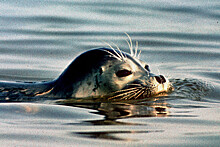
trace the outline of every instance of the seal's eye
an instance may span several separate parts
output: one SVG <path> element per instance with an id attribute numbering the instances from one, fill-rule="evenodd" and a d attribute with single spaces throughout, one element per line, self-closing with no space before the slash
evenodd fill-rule
<path id="1" fill-rule="evenodd" d="M 151 72 L 150 71 L 149 65 L 145 65 L 144 69 L 145 68 L 147 71 Z"/>
<path id="2" fill-rule="evenodd" d="M 116 75 L 119 77 L 125 77 L 131 75 L 133 73 L 131 71 L 124 69 L 122 70 L 120 70 L 116 72 Z"/>

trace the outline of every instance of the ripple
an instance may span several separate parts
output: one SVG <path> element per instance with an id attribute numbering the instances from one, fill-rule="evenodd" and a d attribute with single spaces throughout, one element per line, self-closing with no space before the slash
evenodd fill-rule
<path id="1" fill-rule="evenodd" d="M 41 22 L 48 23 L 74 23 L 81 24 L 86 22 L 81 19 L 71 18 L 70 18 L 58 16 L 0 16 L 0 19 L 3 21 L 10 21 L 12 20 L 18 22 L 33 23 L 37 23 Z"/>
<path id="2" fill-rule="evenodd" d="M 200 81 L 196 79 L 170 79 L 171 82 L 175 88 L 174 92 L 170 95 L 172 96 L 176 96 L 176 97 L 189 99 L 201 101 L 202 97 L 203 97 L 211 92 L 211 86 L 207 83 Z"/>
<path id="3" fill-rule="evenodd" d="M 220 14 L 210 11 L 213 10 L 213 7 L 208 9 L 206 8 L 196 7 L 198 8 L 187 6 L 182 6 L 180 7 L 165 7 L 155 8 L 159 11 L 173 13 L 171 14 L 175 13 L 179 13 L 180 15 L 183 14 L 197 15 L 199 16 L 209 18 L 219 19 L 220 18 Z"/>
<path id="4" fill-rule="evenodd" d="M 211 41 L 218 42 L 220 39 L 220 35 L 218 34 L 204 34 L 188 33 L 172 32 L 130 32 L 129 34 L 137 36 L 146 37 L 154 37 L 171 38 L 187 40 L 194 40 L 207 41 Z"/>

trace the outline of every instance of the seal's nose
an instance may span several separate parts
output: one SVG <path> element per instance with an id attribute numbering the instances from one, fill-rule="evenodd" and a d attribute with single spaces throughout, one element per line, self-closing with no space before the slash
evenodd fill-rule
<path id="1" fill-rule="evenodd" d="M 155 76 L 156 81 L 161 84 L 165 83 L 166 81 L 166 80 L 163 75 L 158 75 L 160 76 Z"/>

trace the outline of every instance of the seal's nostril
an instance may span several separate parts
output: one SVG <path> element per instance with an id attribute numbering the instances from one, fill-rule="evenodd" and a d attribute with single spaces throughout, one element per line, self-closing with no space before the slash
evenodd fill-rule
<path id="1" fill-rule="evenodd" d="M 161 83 L 161 78 L 159 76 L 155 76 L 156 81 L 159 83 Z"/>
<path id="2" fill-rule="evenodd" d="M 165 83 L 166 82 L 166 78 L 165 80 L 164 76 L 160 75 L 159 76 L 155 76 L 156 81 L 161 84 Z"/>
<path id="3" fill-rule="evenodd" d="M 162 81 L 162 83 L 165 83 L 166 81 L 165 77 L 162 75 L 160 75 L 160 77 Z"/>

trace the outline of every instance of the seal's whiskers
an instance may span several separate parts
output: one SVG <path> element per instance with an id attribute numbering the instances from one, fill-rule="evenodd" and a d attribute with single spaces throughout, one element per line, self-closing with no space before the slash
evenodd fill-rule
<path id="1" fill-rule="evenodd" d="M 115 50 L 116 49 L 112 47 L 109 43 L 105 42 L 105 44 L 107 44 L 115 53 L 121 60 L 124 60 L 123 56 L 122 56 Z M 117 45 L 116 47 L 118 48 Z M 112 53 L 111 54 L 112 56 Z"/>
<path id="2" fill-rule="evenodd" d="M 126 92 L 127 91 L 138 89 L 139 87 L 136 87 L 132 88 L 124 89 L 113 92 L 114 93 Z M 141 88 L 142 87 L 140 87 L 140 88 Z"/>
<path id="3" fill-rule="evenodd" d="M 113 96 L 108 98 L 109 100 L 112 99 L 116 98 L 125 99 L 129 99 L 129 100 L 133 98 L 136 99 L 140 97 L 143 93 L 147 92 L 148 88 L 146 87 L 141 86 L 141 84 L 129 84 L 127 85 L 136 86 L 136 87 L 129 88 L 117 91 L 112 93 L 113 94 L 117 94 Z"/>
<path id="4" fill-rule="evenodd" d="M 126 39 L 126 43 L 127 42 L 130 49 L 130 53 L 132 57 L 134 56 L 133 49 L 132 41 L 130 36 L 125 32 L 125 33 L 127 36 L 130 42 L 130 44 Z"/>
<path id="5" fill-rule="evenodd" d="M 130 88 L 128 89 L 120 90 L 116 92 L 111 93 L 113 94 L 118 93 L 120 94 L 117 94 L 113 96 L 108 98 L 109 99 L 111 99 L 119 97 L 130 94 L 130 93 L 138 91 L 140 89 L 135 88 L 135 89 L 132 88 L 131 90 Z M 125 92 L 123 93 L 120 92 Z M 127 92 L 126 93 L 126 91 L 127 91 Z"/>
<path id="6" fill-rule="evenodd" d="M 130 55 L 135 58 L 139 59 L 140 58 L 141 50 L 140 50 L 138 54 L 138 41 L 136 41 L 136 44 L 135 49 L 133 49 L 132 40 L 130 36 L 125 32 L 125 33 L 127 36 L 129 40 L 129 41 L 125 39 L 125 40 L 127 43 L 129 47 L 130 51 Z"/>
<path id="7" fill-rule="evenodd" d="M 125 40 L 127 43 L 129 47 L 130 51 L 130 55 L 133 56 L 132 53 L 133 55 L 133 49 L 132 51 L 131 46 L 129 42 L 125 39 Z"/>
<path id="8" fill-rule="evenodd" d="M 119 57 L 118 57 L 112 53 L 106 50 L 103 51 L 110 53 L 108 54 L 113 55 L 111 56 L 117 59 L 117 60 L 121 61 L 123 60 Z"/>
<path id="9" fill-rule="evenodd" d="M 127 84 L 127 86 L 135 86 L 142 87 L 142 85 L 141 84 L 137 84 L 133 83 L 134 84 Z"/>
<path id="10" fill-rule="evenodd" d="M 137 92 L 133 94 L 133 95 L 128 98 L 129 99 L 131 99 L 135 97 L 136 100 L 138 97 L 139 96 L 144 92 L 144 88 L 142 88 Z M 141 94 L 140 95 L 140 93 L 141 93 Z M 137 95 L 138 95 L 138 96 L 137 97 Z"/>
<path id="11" fill-rule="evenodd" d="M 116 44 L 112 42 L 112 44 L 114 44 L 119 52 L 120 52 L 121 57 L 123 60 L 124 61 L 125 60 L 125 56 L 123 54 L 121 50 Z"/>
<path id="12" fill-rule="evenodd" d="M 137 60 L 138 59 L 140 58 L 141 50 L 140 50 L 137 56 Z"/>
<path id="13" fill-rule="evenodd" d="M 141 90 L 143 91 L 141 92 L 137 95 L 135 99 L 136 99 L 141 96 L 144 92 L 147 92 L 145 90 Z"/>
<path id="14" fill-rule="evenodd" d="M 124 96 L 125 95 L 129 95 L 127 94 L 133 93 L 137 91 L 139 91 L 139 89 L 135 89 L 137 90 L 130 90 L 127 92 L 118 94 L 107 99 L 111 99 Z"/>
<path id="15" fill-rule="evenodd" d="M 125 95 L 125 96 L 120 99 L 122 100 L 126 100 L 131 98 L 129 97 L 133 97 L 131 96 L 135 94 L 136 93 L 131 93 L 127 95 Z"/>
<path id="16" fill-rule="evenodd" d="M 137 57 L 138 45 L 138 41 L 136 41 L 135 52 L 134 57 Z"/>

